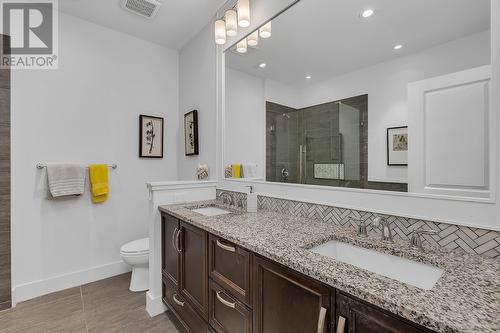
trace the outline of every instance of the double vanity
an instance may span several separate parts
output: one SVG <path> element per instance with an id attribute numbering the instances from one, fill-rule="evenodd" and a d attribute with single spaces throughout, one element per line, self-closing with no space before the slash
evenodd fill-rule
<path id="1" fill-rule="evenodd" d="M 428 248 L 420 249 L 406 242 L 397 241 L 393 242 L 382 241 L 379 234 L 362 237 L 352 228 L 342 228 L 332 224 L 266 211 L 251 213 L 213 201 L 160 206 L 162 221 L 162 267 L 163 301 L 189 332 L 263 332 L 267 333 L 298 332 L 495 332 L 498 327 L 498 298 L 500 265 L 498 260 Z"/>

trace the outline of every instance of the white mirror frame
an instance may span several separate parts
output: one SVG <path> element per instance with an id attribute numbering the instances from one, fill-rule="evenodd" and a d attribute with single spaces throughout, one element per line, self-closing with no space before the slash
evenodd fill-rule
<path id="1" fill-rule="evenodd" d="M 491 189 L 491 197 L 487 199 L 475 198 L 463 198 L 439 195 L 408 193 L 374 190 L 270 182 L 262 181 L 250 181 L 239 179 L 224 179 L 225 143 L 225 56 L 223 51 L 229 48 L 233 43 L 247 35 L 257 27 L 280 14 L 296 2 L 295 0 L 283 0 L 273 7 L 259 11 L 258 7 L 265 1 L 254 0 L 253 4 L 260 16 L 250 27 L 239 32 L 238 36 L 233 38 L 223 47 L 217 46 L 217 90 L 217 176 L 219 183 L 219 188 L 243 192 L 248 191 L 245 186 L 253 185 L 257 194 L 272 197 L 340 207 L 345 208 L 440 222 L 500 231 L 500 205 L 496 200 L 496 194 L 500 188 L 499 180 L 500 170 L 500 155 L 498 141 L 500 129 L 500 119 L 497 115 L 500 111 L 500 1 L 491 0 L 491 32 L 492 90 L 491 98 L 492 118 L 490 124 L 493 144 L 490 148 L 493 156 L 491 163 L 491 180 L 493 185 Z"/>

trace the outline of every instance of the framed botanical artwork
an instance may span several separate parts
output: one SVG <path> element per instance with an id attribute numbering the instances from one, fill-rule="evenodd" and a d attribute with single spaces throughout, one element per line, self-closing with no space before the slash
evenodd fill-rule
<path id="1" fill-rule="evenodd" d="M 408 126 L 403 126 L 401 127 L 393 127 L 387 129 L 387 165 L 392 166 L 408 166 Z"/>
<path id="2" fill-rule="evenodd" d="M 144 158 L 163 158 L 164 130 L 164 119 L 160 117 L 151 116 L 143 115 L 139 115 L 139 134 L 140 132 L 139 141 L 139 157 Z"/>
<path id="3" fill-rule="evenodd" d="M 184 115 L 184 121 L 185 143 L 185 156 L 197 155 L 199 154 L 198 131 L 198 122 L 197 110 L 192 111 Z"/>

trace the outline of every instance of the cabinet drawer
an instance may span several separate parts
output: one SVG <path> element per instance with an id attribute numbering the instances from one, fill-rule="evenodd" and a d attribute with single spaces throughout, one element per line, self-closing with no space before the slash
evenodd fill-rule
<path id="1" fill-rule="evenodd" d="M 231 293 L 236 298 L 251 307 L 251 266 L 252 256 L 250 252 L 244 249 L 215 236 L 210 235 L 209 246 L 209 266 L 210 276 L 213 280 Z"/>
<path id="2" fill-rule="evenodd" d="M 214 328 L 217 333 L 252 333 L 252 312 L 244 304 L 233 297 L 226 291 L 213 281 L 210 281 L 210 304 L 209 317 L 210 325 Z"/>
<path id="3" fill-rule="evenodd" d="M 162 299 L 163 301 L 177 318 L 179 319 L 181 323 L 188 332 L 197 333 L 205 333 L 209 332 L 207 323 L 198 315 L 187 301 L 181 296 L 176 287 L 171 284 L 168 280 L 164 278 L 163 281 L 163 295 Z"/>

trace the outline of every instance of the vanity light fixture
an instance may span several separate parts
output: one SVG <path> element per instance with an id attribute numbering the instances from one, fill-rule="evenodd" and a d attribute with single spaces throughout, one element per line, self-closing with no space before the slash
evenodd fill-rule
<path id="1" fill-rule="evenodd" d="M 247 41 L 248 46 L 254 47 L 258 45 L 259 34 L 260 33 L 256 30 L 248 36 Z"/>
<path id="2" fill-rule="evenodd" d="M 225 22 L 221 19 L 215 21 L 215 43 L 219 45 L 222 45 L 226 43 L 226 27 Z"/>
<path id="3" fill-rule="evenodd" d="M 360 14 L 360 17 L 365 19 L 371 17 L 375 13 L 373 9 L 367 9 L 363 10 Z"/>
<path id="4" fill-rule="evenodd" d="M 261 68 L 264 68 L 268 65 L 265 63 L 260 63 L 258 66 Z"/>
<path id="5" fill-rule="evenodd" d="M 241 41 L 237 43 L 236 50 L 239 53 L 246 53 L 247 51 L 247 38 L 241 40 Z"/>
<path id="6" fill-rule="evenodd" d="M 394 46 L 393 49 L 395 50 L 399 50 L 403 48 L 403 45 L 402 44 L 398 44 Z"/>
<path id="7" fill-rule="evenodd" d="M 231 36 L 232 37 L 237 35 L 237 25 L 238 27 L 237 18 L 237 14 L 236 10 L 232 9 L 230 9 L 225 12 L 225 22 L 226 32 L 227 36 Z"/>
<path id="8" fill-rule="evenodd" d="M 238 0 L 237 3 L 238 24 L 241 27 L 248 27 L 250 24 L 250 5 L 249 0 Z"/>
<path id="9" fill-rule="evenodd" d="M 260 37 L 265 39 L 271 37 L 272 26 L 271 25 L 271 21 L 270 21 L 265 24 L 259 29 L 259 33 Z"/>
<path id="10" fill-rule="evenodd" d="M 305 75 L 305 79 L 309 80 L 313 77 L 311 75 L 307 75 L 306 77 Z"/>

